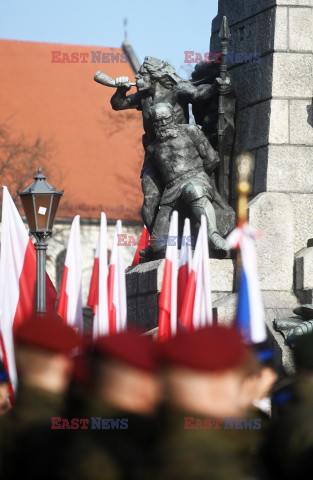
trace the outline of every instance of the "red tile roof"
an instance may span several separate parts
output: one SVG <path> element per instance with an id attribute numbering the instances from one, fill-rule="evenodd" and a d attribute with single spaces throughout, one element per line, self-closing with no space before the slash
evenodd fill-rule
<path id="1" fill-rule="evenodd" d="M 141 164 L 143 160 L 143 149 L 141 145 L 142 125 L 141 113 L 136 110 L 113 112 L 109 100 L 115 90 L 93 82 L 95 71 L 102 70 L 113 78 L 122 75 L 129 76 L 134 82 L 134 75 L 129 63 L 113 62 L 114 58 L 107 56 L 111 63 L 92 63 L 91 51 L 98 51 L 122 55 L 124 50 L 117 48 L 83 46 L 0 40 L 0 123 L 11 117 L 11 124 L 17 132 L 22 132 L 32 140 L 39 136 L 44 140 L 53 139 L 53 161 L 61 172 L 62 184 L 56 184 L 53 178 L 46 179 L 56 187 L 65 189 L 63 200 L 67 204 L 66 209 L 60 207 L 58 215 L 66 217 L 78 214 L 86 218 L 99 218 L 102 209 L 109 219 L 140 220 L 140 208 L 142 197 L 139 177 Z M 85 54 L 86 63 L 52 63 L 52 50 L 70 54 L 76 52 Z"/>

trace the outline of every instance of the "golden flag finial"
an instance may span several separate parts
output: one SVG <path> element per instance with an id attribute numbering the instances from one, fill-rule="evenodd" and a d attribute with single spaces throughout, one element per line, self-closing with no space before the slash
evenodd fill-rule
<path id="1" fill-rule="evenodd" d="M 254 167 L 254 159 L 252 155 L 248 152 L 242 152 L 242 154 L 238 157 L 236 162 L 237 166 L 238 182 L 237 187 L 237 191 L 239 195 L 238 202 L 238 225 L 240 226 L 247 222 L 248 218 L 248 196 L 251 190 L 251 186 L 249 180 L 251 173 Z"/>

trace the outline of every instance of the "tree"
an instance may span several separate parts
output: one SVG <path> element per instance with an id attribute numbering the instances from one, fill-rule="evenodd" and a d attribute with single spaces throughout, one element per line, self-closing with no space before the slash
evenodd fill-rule
<path id="1" fill-rule="evenodd" d="M 6 185 L 10 192 L 14 201 L 20 206 L 19 199 L 17 191 L 26 188 L 31 181 L 39 166 L 41 166 L 44 174 L 48 177 L 52 175 L 53 165 L 51 162 L 51 153 L 53 149 L 51 140 L 44 141 L 39 137 L 32 141 L 25 137 L 23 133 L 16 134 L 7 122 L 0 123 L 0 178 L 1 186 Z M 2 201 L 2 195 L 0 195 L 0 205 Z"/>

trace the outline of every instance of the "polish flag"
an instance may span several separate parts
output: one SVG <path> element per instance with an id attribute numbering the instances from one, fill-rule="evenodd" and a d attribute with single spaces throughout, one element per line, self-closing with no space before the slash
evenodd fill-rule
<path id="1" fill-rule="evenodd" d="M 91 280 L 88 300 L 87 305 L 93 309 L 93 314 L 94 314 L 92 335 L 94 339 L 100 336 L 109 334 L 108 302 L 107 287 L 108 272 L 107 263 L 107 223 L 106 216 L 102 211 L 101 216 L 100 230 L 95 254 L 93 270 Z"/>
<path id="2" fill-rule="evenodd" d="M 139 256 L 139 251 L 148 247 L 150 238 L 149 233 L 146 227 L 144 226 L 142 231 L 140 239 L 132 264 L 132 266 L 138 265 L 139 264 L 140 254 Z"/>
<path id="3" fill-rule="evenodd" d="M 237 228 L 228 236 L 227 241 L 230 247 L 236 249 L 240 249 L 241 255 L 241 273 L 239 285 L 236 325 L 240 332 L 243 339 L 248 343 L 259 343 L 264 342 L 267 338 L 264 309 L 262 301 L 257 270 L 257 254 L 255 238 L 256 236 L 255 231 L 246 223 Z"/>
<path id="4" fill-rule="evenodd" d="M 125 272 L 123 258 L 123 247 L 118 244 L 118 238 L 121 238 L 122 232 L 122 225 L 121 220 L 117 220 L 110 261 L 108 280 L 108 300 L 109 322 L 109 334 L 114 334 L 126 330 L 127 324 L 127 305 Z"/>
<path id="5" fill-rule="evenodd" d="M 171 219 L 168 239 L 166 251 L 164 273 L 162 287 L 159 302 L 158 341 L 164 342 L 176 335 L 177 331 L 177 278 L 178 274 L 177 270 L 178 240 L 178 212 L 174 211 Z"/>
<path id="6" fill-rule="evenodd" d="M 191 252 L 191 241 L 190 220 L 186 217 L 184 224 L 183 236 L 182 240 L 180 262 L 178 270 L 177 291 L 177 315 L 179 320 L 180 317 L 182 306 L 186 291 L 188 280 L 191 270 L 192 253 Z"/>
<path id="7" fill-rule="evenodd" d="M 207 325 L 211 325 L 213 321 L 211 293 L 209 256 L 207 227 L 206 218 L 202 214 L 201 221 L 201 226 L 199 230 L 195 251 L 193 259 L 191 272 L 189 277 L 184 300 L 182 307 L 180 321 L 187 331 L 191 331 Z"/>
<path id="8" fill-rule="evenodd" d="M 76 329 L 79 333 L 83 334 L 83 322 L 82 299 L 82 283 L 81 260 L 80 226 L 80 216 L 76 215 L 72 223 L 68 245 L 63 272 L 60 293 L 57 310 L 57 313 L 62 319 L 66 323 L 70 326 Z"/>
<path id="9" fill-rule="evenodd" d="M 36 254 L 35 249 L 17 209 L 8 191 L 7 187 L 3 186 L 1 248 L 0 273 L 0 328 L 2 339 L 2 346 L 5 365 L 9 374 L 14 391 L 16 390 L 17 384 L 17 378 L 14 353 L 14 333 L 17 327 L 36 311 Z M 46 275 L 46 305 L 47 311 L 54 311 L 55 303 L 57 297 L 57 293 L 48 275 Z"/>

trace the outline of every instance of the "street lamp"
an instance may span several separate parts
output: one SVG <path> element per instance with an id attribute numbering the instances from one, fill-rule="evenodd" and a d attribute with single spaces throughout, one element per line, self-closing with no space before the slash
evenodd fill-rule
<path id="1" fill-rule="evenodd" d="M 36 291 L 36 299 L 37 313 L 46 313 L 46 252 L 48 245 L 45 240 L 52 234 L 52 229 L 57 210 L 63 191 L 59 192 L 45 181 L 46 177 L 45 178 L 40 167 L 37 174 L 34 178 L 34 182 L 22 192 L 18 192 L 21 199 L 24 210 L 29 227 L 30 234 L 34 235 L 36 242 L 34 245 L 36 250 L 37 262 Z"/>

